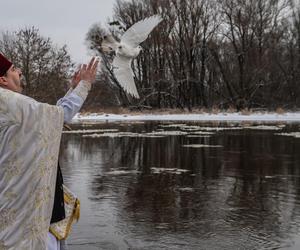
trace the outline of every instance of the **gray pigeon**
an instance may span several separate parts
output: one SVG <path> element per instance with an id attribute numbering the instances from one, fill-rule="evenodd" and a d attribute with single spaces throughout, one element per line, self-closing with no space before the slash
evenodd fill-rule
<path id="1" fill-rule="evenodd" d="M 116 55 L 113 61 L 114 74 L 119 83 L 124 90 L 131 95 L 139 99 L 139 97 L 134 80 L 133 72 L 131 66 L 133 59 L 137 57 L 142 49 L 139 44 L 146 40 L 151 31 L 163 20 L 159 15 L 154 15 L 138 22 L 131 26 L 122 36 L 120 42 L 117 42 L 111 35 L 105 36 L 101 45 L 103 51 L 115 51 Z"/>

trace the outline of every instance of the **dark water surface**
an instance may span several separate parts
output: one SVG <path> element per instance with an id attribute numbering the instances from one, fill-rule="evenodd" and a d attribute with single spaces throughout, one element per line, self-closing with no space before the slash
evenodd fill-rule
<path id="1" fill-rule="evenodd" d="M 253 129 L 246 126 L 255 126 L 259 124 L 225 123 L 184 123 L 189 126 L 201 126 L 203 130 L 196 127 L 161 127 L 167 122 L 152 122 L 138 123 L 114 122 L 82 125 L 78 124 L 72 125 L 73 129 L 112 129 L 143 134 L 154 131 L 180 131 L 188 134 L 147 137 L 134 135 L 123 137 L 83 137 L 84 134 L 63 134 L 61 164 L 63 169 L 65 184 L 78 195 L 81 201 L 81 219 L 74 227 L 69 241 L 71 250 L 116 249 L 240 249 L 300 249 L 300 138 L 276 134 L 299 131 L 300 124 L 268 124 L 264 127 Z M 207 132 L 212 129 L 210 137 L 192 137 L 199 131 Z M 204 144 L 219 147 L 187 147 L 183 145 Z M 230 129 L 219 129 L 230 126 Z"/>

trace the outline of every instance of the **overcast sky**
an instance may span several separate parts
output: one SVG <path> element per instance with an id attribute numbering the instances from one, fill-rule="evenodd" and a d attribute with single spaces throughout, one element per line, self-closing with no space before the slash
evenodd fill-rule
<path id="1" fill-rule="evenodd" d="M 39 29 L 41 36 L 50 37 L 54 44 L 61 46 L 67 44 L 69 53 L 71 54 L 73 60 L 78 63 L 86 61 L 89 57 L 87 49 L 84 43 L 86 33 L 92 24 L 101 22 L 103 25 L 107 20 L 107 18 L 112 16 L 114 0 L 29 0 L 1 0 L 0 31 L 14 31 L 27 26 L 34 26 Z"/>

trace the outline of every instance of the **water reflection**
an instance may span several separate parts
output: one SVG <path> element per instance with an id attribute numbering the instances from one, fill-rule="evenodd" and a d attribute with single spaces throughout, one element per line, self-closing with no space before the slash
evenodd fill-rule
<path id="1" fill-rule="evenodd" d="M 68 134 L 63 137 L 61 160 L 66 184 L 79 195 L 82 205 L 82 217 L 79 223 L 75 226 L 70 240 L 72 249 L 279 249 L 299 249 L 300 239 L 297 234 L 300 228 L 299 165 L 299 155 L 300 139 L 275 135 L 279 131 L 265 130 L 238 129 L 219 131 L 209 137 L 167 136 L 159 138 L 135 137 L 114 137 L 84 138 L 80 135 Z M 107 128 L 127 132 L 151 132 L 161 128 L 159 123 L 148 122 L 140 124 L 107 123 L 92 125 L 94 129 Z M 222 145 L 222 148 L 186 148 L 181 146 L 188 144 Z M 167 171 L 153 172 L 153 168 L 163 168 L 186 169 L 186 172 Z M 298 124 L 290 124 L 284 127 L 284 132 L 297 131 Z M 208 126 L 212 124 L 194 124 L 190 125 Z M 75 128 L 82 128 L 79 124 Z"/>

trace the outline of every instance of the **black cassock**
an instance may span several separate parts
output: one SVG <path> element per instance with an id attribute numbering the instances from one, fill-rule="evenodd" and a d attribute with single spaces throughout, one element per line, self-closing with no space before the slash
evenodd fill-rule
<path id="1" fill-rule="evenodd" d="M 59 164 L 58 165 L 56 181 L 55 193 L 54 200 L 54 204 L 52 213 L 51 222 L 49 223 L 54 223 L 64 219 L 65 217 L 64 197 L 63 188 L 63 178 Z"/>

